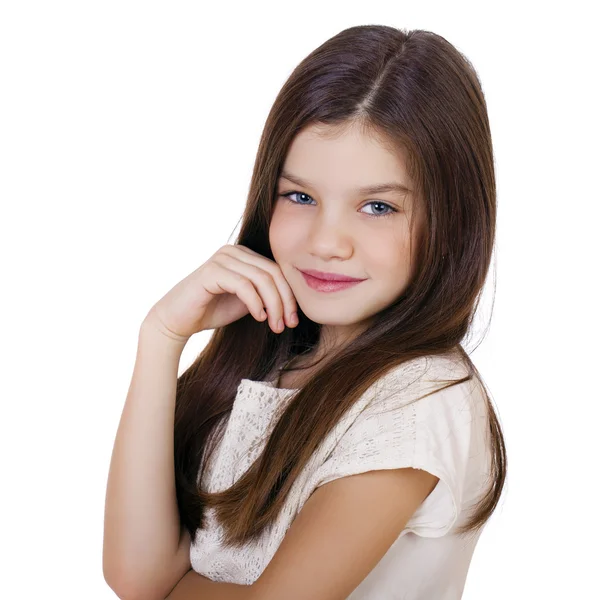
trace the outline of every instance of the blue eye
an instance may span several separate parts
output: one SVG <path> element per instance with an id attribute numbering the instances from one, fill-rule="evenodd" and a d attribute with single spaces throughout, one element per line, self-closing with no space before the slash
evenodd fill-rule
<path id="1" fill-rule="evenodd" d="M 399 211 L 387 203 L 379 201 L 371 201 L 364 206 L 374 205 L 378 205 L 389 208 L 389 212 L 376 214 L 366 214 L 373 218 L 377 218 L 390 216 Z M 293 201 L 290 197 L 295 194 L 308 198 L 312 199 L 310 196 L 302 192 L 291 191 L 278 196 L 286 198 L 286 200 L 294 204 L 302 205 L 305 203 L 294 200 Z"/>

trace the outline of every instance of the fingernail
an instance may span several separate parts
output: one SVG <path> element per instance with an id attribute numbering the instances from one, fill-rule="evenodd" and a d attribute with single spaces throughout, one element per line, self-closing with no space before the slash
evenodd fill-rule
<path id="1" fill-rule="evenodd" d="M 298 324 L 298 317 L 296 312 L 293 312 L 290 316 L 290 323 L 294 324 L 294 325 Z"/>
<path id="2" fill-rule="evenodd" d="M 283 319 L 280 319 L 278 322 L 277 326 L 278 330 L 283 330 L 284 328 L 284 324 Z"/>

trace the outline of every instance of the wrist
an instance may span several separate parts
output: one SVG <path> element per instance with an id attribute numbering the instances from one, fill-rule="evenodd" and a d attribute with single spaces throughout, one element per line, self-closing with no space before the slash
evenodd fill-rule
<path id="1" fill-rule="evenodd" d="M 186 344 L 189 338 L 183 337 L 169 330 L 156 318 L 149 314 L 142 322 L 140 326 L 139 333 L 140 342 L 142 340 L 157 344 L 166 345 L 176 351 L 182 351 Z"/>

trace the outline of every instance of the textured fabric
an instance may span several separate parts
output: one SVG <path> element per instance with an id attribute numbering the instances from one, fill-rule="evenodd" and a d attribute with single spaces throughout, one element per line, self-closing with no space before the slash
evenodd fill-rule
<path id="1" fill-rule="evenodd" d="M 460 538 L 452 531 L 467 519 L 469 510 L 480 498 L 488 483 L 489 469 L 488 425 L 485 398 L 478 382 L 474 379 L 440 390 L 447 382 L 466 376 L 466 369 L 457 359 L 446 357 L 427 357 L 414 360 L 393 369 L 367 390 L 326 437 L 294 483 L 278 521 L 256 542 L 239 549 L 225 549 L 219 543 L 224 531 L 215 521 L 213 509 L 207 509 L 207 527 L 197 531 L 190 550 L 191 565 L 195 571 L 213 580 L 249 585 L 259 577 L 275 553 L 288 529 L 308 498 L 317 487 L 338 478 L 371 470 L 410 467 L 426 470 L 440 478 L 437 486 L 416 511 L 388 552 L 347 599 L 352 600 L 402 599 L 407 600 L 454 600 L 461 597 L 474 548 L 481 532 Z M 211 491 L 226 489 L 248 469 L 263 449 L 276 421 L 295 390 L 275 388 L 273 383 L 242 379 L 222 438 L 216 449 L 202 484 Z"/>

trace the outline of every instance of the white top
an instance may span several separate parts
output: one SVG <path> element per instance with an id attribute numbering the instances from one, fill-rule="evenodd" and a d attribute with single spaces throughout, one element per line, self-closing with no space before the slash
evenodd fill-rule
<path id="1" fill-rule="evenodd" d="M 490 454 L 486 401 L 478 381 L 474 379 L 434 393 L 416 402 L 408 403 L 443 385 L 439 379 L 458 379 L 467 373 L 464 365 L 448 357 L 430 356 L 413 360 L 394 368 L 367 390 L 356 404 L 349 410 L 317 449 L 293 485 L 275 525 L 267 529 L 257 543 L 229 550 L 219 546 L 223 530 L 215 521 L 213 508 L 206 509 L 206 528 L 197 530 L 190 551 L 191 567 L 210 580 L 250 585 L 257 580 L 275 553 L 292 522 L 316 487 L 335 479 L 371 470 L 410 467 L 426 470 L 440 478 L 438 484 L 417 510 L 383 558 L 346 600 L 456 600 L 461 598 L 470 562 L 481 531 L 459 539 L 453 532 L 467 517 L 466 511 L 480 498 L 488 483 Z M 216 491 L 226 489 L 247 470 L 263 449 L 279 415 L 295 390 L 276 388 L 274 383 L 241 379 L 222 440 L 216 447 L 201 488 Z"/>

